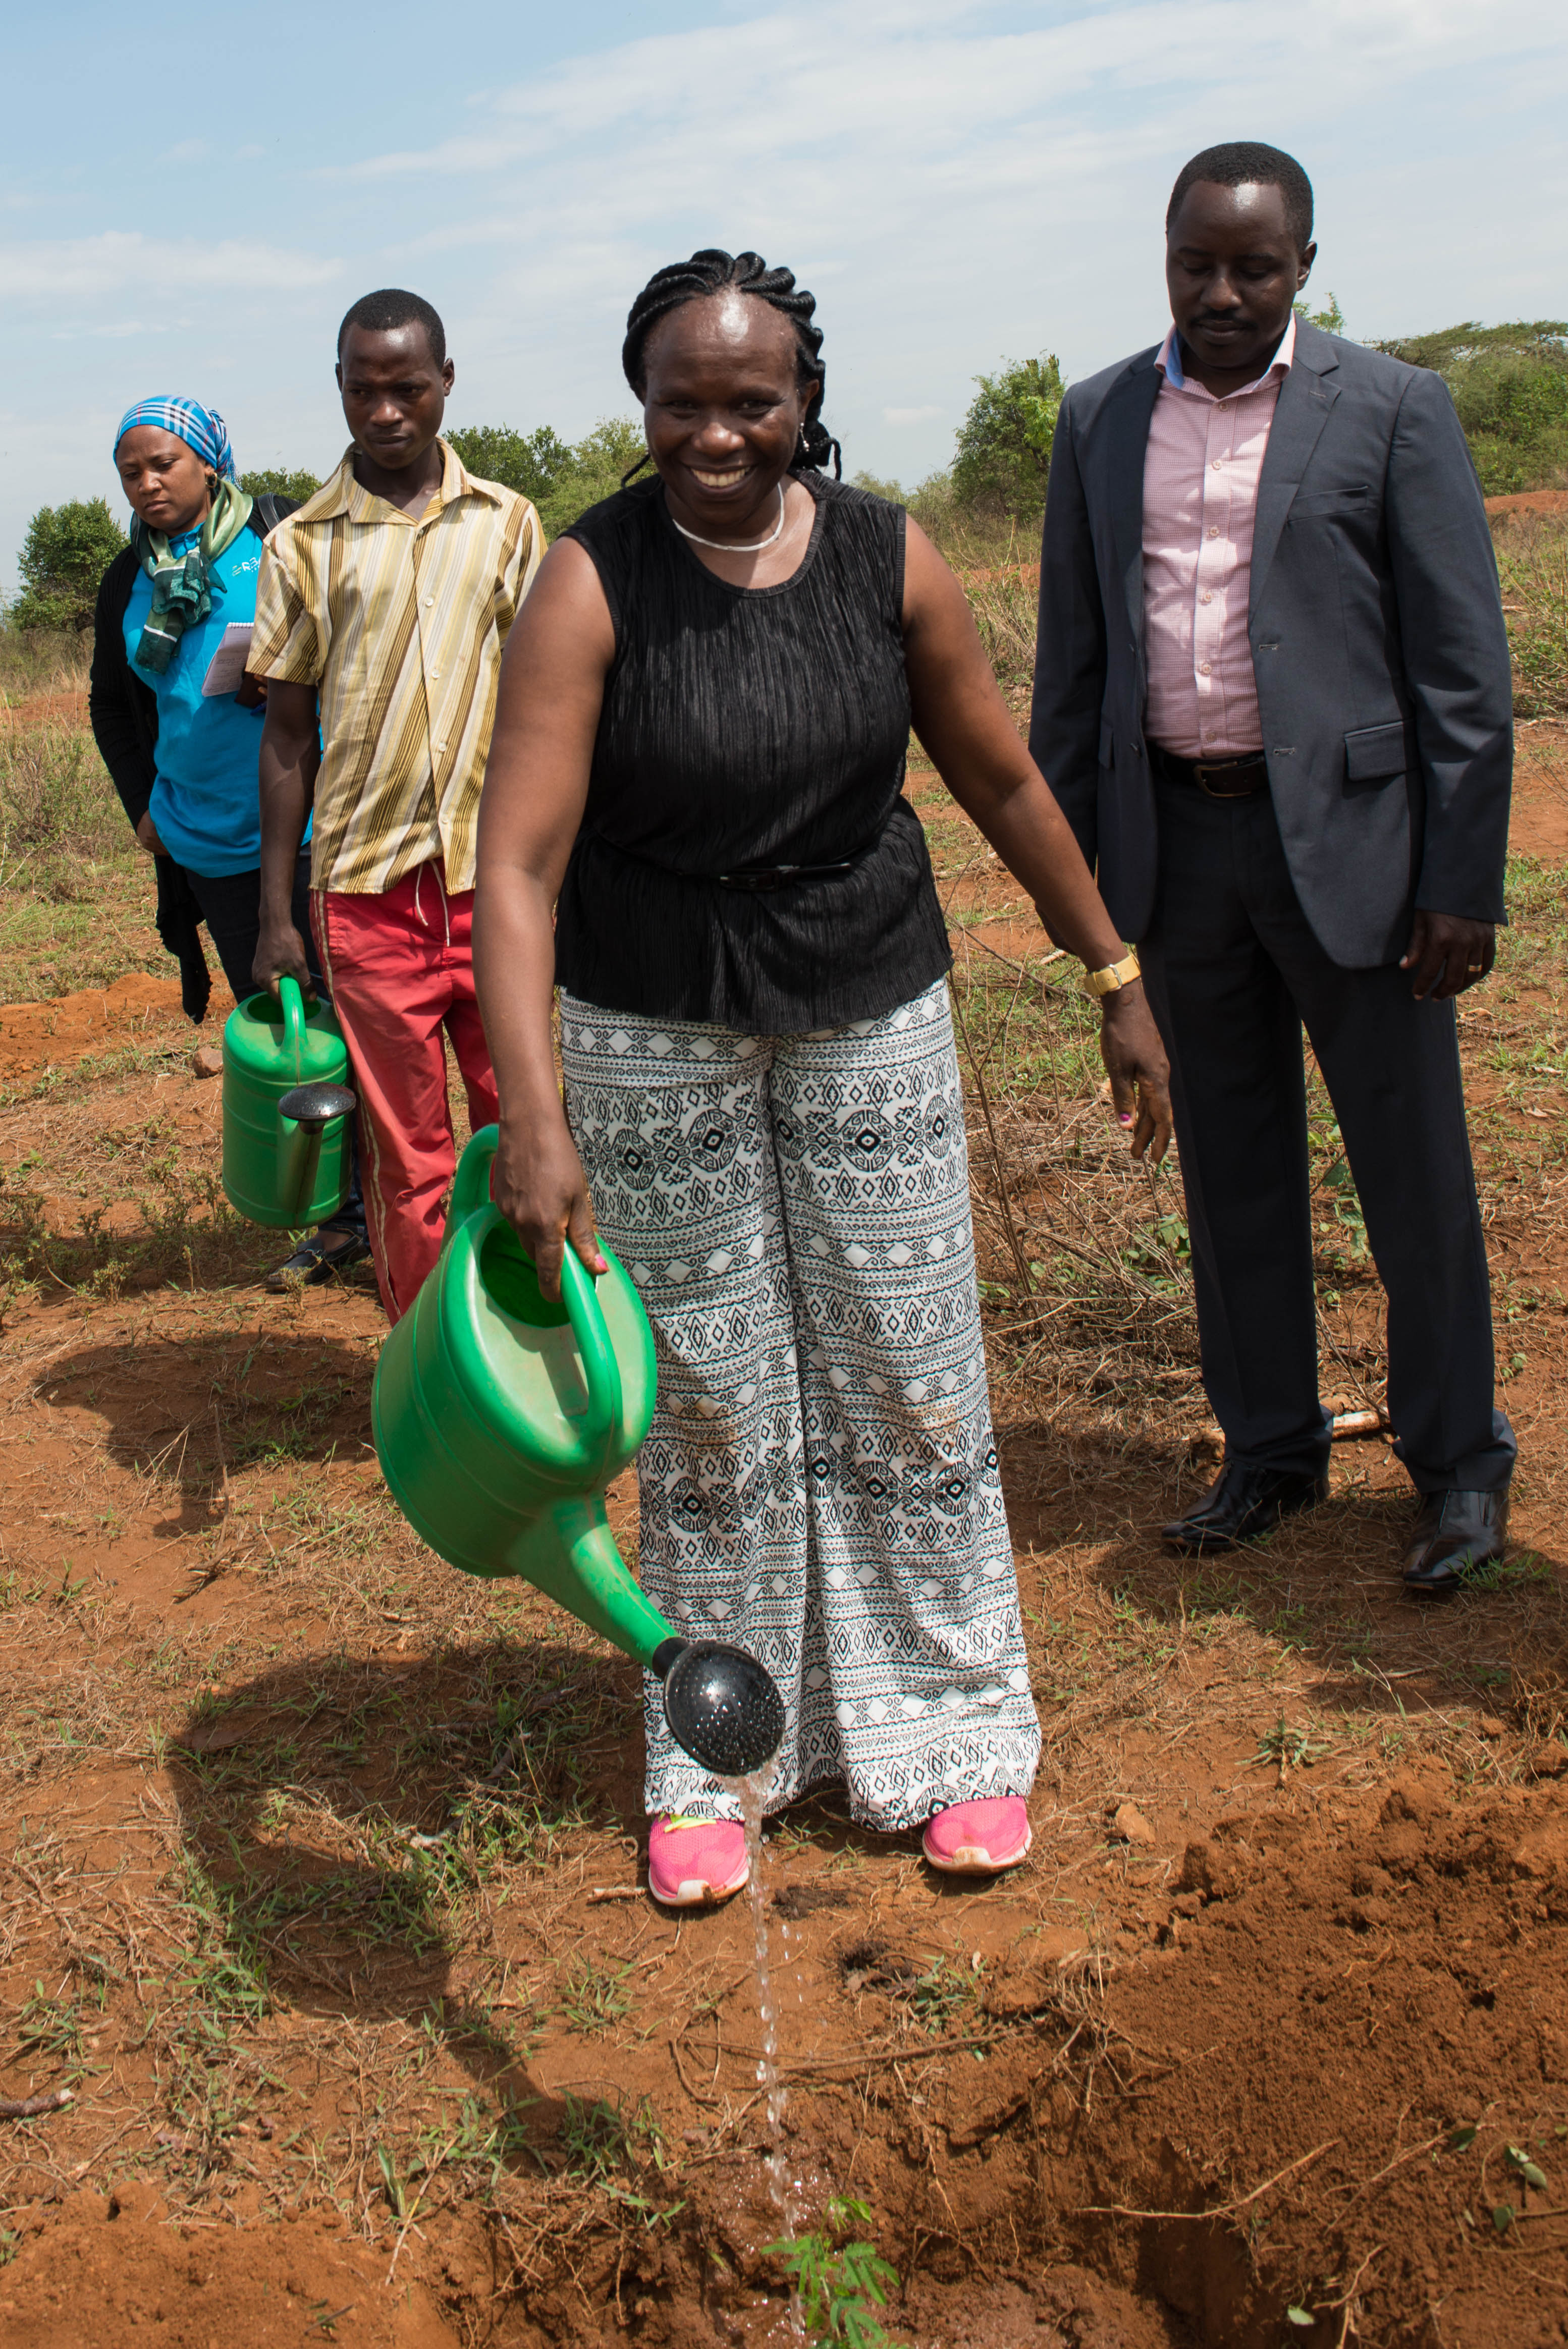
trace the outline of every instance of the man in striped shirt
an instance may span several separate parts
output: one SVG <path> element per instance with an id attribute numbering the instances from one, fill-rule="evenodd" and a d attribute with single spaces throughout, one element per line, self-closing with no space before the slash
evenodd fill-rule
<path id="1" fill-rule="evenodd" d="M 388 289 L 356 302 L 339 330 L 337 378 L 353 442 L 333 479 L 272 533 L 263 552 L 249 670 L 269 682 L 261 759 L 262 928 L 254 977 L 273 989 L 286 972 L 309 988 L 305 946 L 290 917 L 289 885 L 307 816 L 314 807 L 311 915 L 323 970 L 354 1066 L 369 1230 L 383 1302 L 393 1321 L 408 1309 L 437 1257 L 454 1158 L 443 1035 L 452 1041 L 475 1128 L 497 1118 L 495 1087 L 472 983 L 471 937 L 476 828 L 504 642 L 544 552 L 538 518 L 526 498 L 469 475 L 439 433 L 453 376 L 440 317 L 420 296 Z"/>

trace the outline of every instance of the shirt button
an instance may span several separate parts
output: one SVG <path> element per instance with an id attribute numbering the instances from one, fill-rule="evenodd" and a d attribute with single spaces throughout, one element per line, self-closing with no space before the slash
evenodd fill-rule
<path id="1" fill-rule="evenodd" d="M 428 596 L 425 600 L 425 605 L 427 609 L 433 608 L 435 601 L 434 596 Z"/>
<path id="2" fill-rule="evenodd" d="M 1199 666 L 1199 673 L 1205 676 L 1210 675 L 1211 664 L 1205 660 Z"/>
<path id="3" fill-rule="evenodd" d="M 1207 534 L 1210 538 L 1216 538 L 1220 533 L 1218 526 L 1212 525 L 1209 527 Z"/>
<path id="4" fill-rule="evenodd" d="M 1211 462 L 1213 470 L 1221 470 L 1222 460 L 1219 458 L 1215 458 Z"/>
<path id="5" fill-rule="evenodd" d="M 440 670 L 432 668 L 429 673 L 431 681 L 439 681 L 440 674 Z"/>
<path id="6" fill-rule="evenodd" d="M 1200 598 L 1201 603 L 1205 605 L 1211 603 L 1212 599 L 1212 593 L 1205 590 Z"/>

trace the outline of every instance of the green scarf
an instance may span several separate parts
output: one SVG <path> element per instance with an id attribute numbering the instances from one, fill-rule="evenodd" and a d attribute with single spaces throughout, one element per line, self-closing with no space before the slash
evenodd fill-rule
<path id="1" fill-rule="evenodd" d="M 143 570 L 152 581 L 152 607 L 138 645 L 134 663 L 142 669 L 157 676 L 167 672 L 185 629 L 211 615 L 214 585 L 211 564 L 233 543 L 248 523 L 254 501 L 231 480 L 223 480 L 218 484 L 197 545 L 181 556 L 172 554 L 168 539 L 138 520 L 132 525 L 131 546 Z"/>

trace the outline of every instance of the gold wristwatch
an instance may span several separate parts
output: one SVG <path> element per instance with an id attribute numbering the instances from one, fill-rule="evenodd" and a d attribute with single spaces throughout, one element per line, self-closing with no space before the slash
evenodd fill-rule
<path id="1" fill-rule="evenodd" d="M 1121 961 L 1094 970 L 1085 969 L 1078 981 L 1081 991 L 1093 998 L 1100 998 L 1116 991 L 1141 977 L 1141 968 L 1137 952 L 1135 946 Z"/>

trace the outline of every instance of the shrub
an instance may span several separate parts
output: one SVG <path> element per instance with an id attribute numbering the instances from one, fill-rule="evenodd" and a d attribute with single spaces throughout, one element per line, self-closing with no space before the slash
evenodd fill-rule
<path id="1" fill-rule="evenodd" d="M 625 418 L 603 419 L 570 452 L 570 462 L 539 507 L 546 535 L 552 540 L 591 506 L 619 490 L 622 478 L 647 453 L 641 421 Z"/>
<path id="2" fill-rule="evenodd" d="M 84 632 L 92 626 L 98 589 L 105 570 L 128 542 L 102 496 L 38 510 L 29 522 L 18 564 L 24 590 L 7 616 L 10 625 L 21 630 L 51 629 Z"/>
<path id="3" fill-rule="evenodd" d="M 526 435 L 511 427 L 472 426 L 452 430 L 445 436 L 466 468 L 478 478 L 497 481 L 530 498 L 538 509 L 546 537 L 552 541 L 590 506 L 617 492 L 623 476 L 646 452 L 641 423 L 628 418 L 604 419 L 577 444 L 567 444 L 547 425 Z"/>
<path id="4" fill-rule="evenodd" d="M 1345 318 L 1335 295 L 1331 290 L 1324 308 L 1314 312 L 1305 302 L 1295 302 L 1293 308 L 1298 318 L 1338 336 L 1345 335 Z"/>
<path id="5" fill-rule="evenodd" d="M 995 510 L 1016 521 L 1035 520 L 1044 511 L 1054 433 L 1065 387 L 1054 355 L 1006 365 L 997 375 L 976 378 L 980 390 L 958 432 L 951 482 L 958 502 L 966 507 Z"/>
<path id="6" fill-rule="evenodd" d="M 445 437 L 468 471 L 478 479 L 497 482 L 529 498 L 540 507 L 572 464 L 573 451 L 548 425 L 525 435 L 510 426 L 472 426 L 447 431 Z"/>
<path id="7" fill-rule="evenodd" d="M 1386 354 L 1440 374 L 1450 389 L 1486 495 L 1506 494 L 1568 482 L 1568 321 L 1536 321 L 1484 327 L 1471 321 L 1430 334 L 1372 345 Z"/>
<path id="8" fill-rule="evenodd" d="M 321 487 L 321 481 L 306 469 L 262 468 L 246 471 L 238 477 L 241 489 L 253 497 L 274 493 L 301 505 Z"/>

